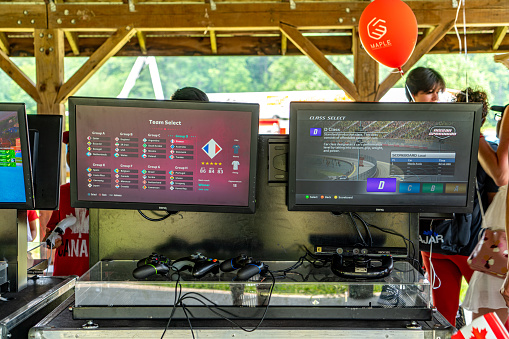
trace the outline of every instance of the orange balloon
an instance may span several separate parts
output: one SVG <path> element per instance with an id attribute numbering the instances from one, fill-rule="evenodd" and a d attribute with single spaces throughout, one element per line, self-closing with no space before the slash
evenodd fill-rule
<path id="1" fill-rule="evenodd" d="M 418 32 L 417 21 L 413 12 L 409 6 L 400 0 L 375 0 L 368 5 L 361 15 L 359 22 L 359 33 L 362 44 L 369 55 L 378 62 L 389 67 L 400 69 L 409 59 L 415 47 Z"/>

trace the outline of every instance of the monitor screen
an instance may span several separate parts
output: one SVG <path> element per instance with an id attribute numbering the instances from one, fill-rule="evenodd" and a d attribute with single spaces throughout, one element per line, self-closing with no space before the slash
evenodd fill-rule
<path id="1" fill-rule="evenodd" d="M 467 213 L 472 211 L 475 189 L 475 180 L 482 105 L 477 103 L 367 103 L 326 102 L 292 102 L 290 106 L 290 133 L 289 188 L 288 205 L 290 210 L 316 210 L 337 212 L 350 211 L 414 212 L 462 212 Z"/>
<path id="2" fill-rule="evenodd" d="M 62 115 L 28 114 L 27 119 L 30 136 L 30 143 L 32 158 L 33 182 L 35 201 L 34 209 L 41 210 L 54 210 L 58 208 L 59 197 L 61 158 L 62 136 L 62 125 L 63 119 Z"/>
<path id="3" fill-rule="evenodd" d="M 165 210 L 170 211 L 197 211 L 255 213 L 255 188 L 259 105 L 257 104 L 95 98 L 71 97 L 69 101 L 71 165 L 71 206 L 76 207 Z"/>
<path id="4" fill-rule="evenodd" d="M 33 198 L 30 155 L 29 150 L 28 129 L 27 129 L 25 105 L 22 103 L 0 103 L 0 204 L 0 208 L 5 209 L 33 209 Z"/>

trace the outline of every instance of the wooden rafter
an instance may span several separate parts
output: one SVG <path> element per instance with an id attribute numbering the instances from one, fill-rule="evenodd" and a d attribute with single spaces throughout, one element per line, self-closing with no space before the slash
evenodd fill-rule
<path id="1" fill-rule="evenodd" d="M 80 55 L 79 44 L 79 39 L 78 34 L 77 32 L 65 31 L 64 33 L 67 40 L 69 44 L 74 55 L 76 56 Z"/>
<path id="2" fill-rule="evenodd" d="M 280 23 L 280 29 L 294 45 L 298 47 L 301 52 L 307 56 L 337 85 L 344 90 L 346 94 L 356 101 L 359 99 L 359 95 L 356 86 L 333 65 L 318 48 L 314 45 L 295 28 L 285 23 Z"/>
<path id="3" fill-rule="evenodd" d="M 12 78 L 14 82 L 18 84 L 28 95 L 38 103 L 40 103 L 41 99 L 38 91 L 34 82 L 17 66 L 10 60 L 8 55 L 4 51 L 0 50 L 0 67 L 8 76 Z"/>
<path id="4" fill-rule="evenodd" d="M 307 29 L 350 27 L 355 26 L 362 12 L 369 2 L 363 1 L 324 1 L 302 2 L 293 10 L 284 2 L 243 2 L 224 2 L 213 11 L 207 3 L 171 3 L 155 2 L 150 4 L 138 3 L 134 12 L 129 11 L 128 4 L 116 4 L 106 3 L 102 4 L 69 2 L 56 4 L 56 11 L 48 11 L 48 27 L 75 30 L 114 29 L 132 24 L 142 30 L 164 30 L 168 31 L 183 30 L 202 31 L 206 29 L 225 30 L 250 30 L 277 29 L 278 22 L 289 22 L 300 30 Z M 469 15 L 468 24 L 472 27 L 501 24 L 509 21 L 509 7 L 502 4 L 503 0 L 471 0 L 465 3 L 465 9 Z M 457 9 L 453 8 L 450 1 L 416 1 L 405 1 L 412 9 L 419 25 L 429 27 L 444 23 L 455 18 Z M 342 23 L 338 23 L 338 8 L 349 8 L 349 12 L 341 12 Z"/>
<path id="5" fill-rule="evenodd" d="M 101 47 L 97 49 L 94 53 L 82 66 L 59 90 L 56 102 L 59 103 L 64 103 L 68 97 L 74 94 L 96 71 L 128 41 L 137 31 L 130 26 L 118 29 Z"/>
<path id="6" fill-rule="evenodd" d="M 11 54 L 10 53 L 10 45 L 7 37 L 5 33 L 1 32 L 0 33 L 0 50 L 4 52 L 7 55 Z"/>
<path id="7" fill-rule="evenodd" d="M 432 49 L 436 44 L 439 41 L 444 37 L 444 35 L 452 29 L 454 25 L 454 21 L 449 21 L 451 22 L 444 23 L 438 26 L 432 33 L 421 40 L 414 50 L 408 61 L 402 67 L 403 72 L 405 72 L 412 68 L 418 60 Z M 401 78 L 401 74 L 398 72 L 393 72 L 381 83 L 376 97 L 376 101 L 379 101 L 394 85 Z"/>
<path id="8" fill-rule="evenodd" d="M 506 35 L 508 28 L 508 26 L 503 26 L 501 27 L 497 27 L 494 32 L 493 37 L 493 46 L 492 48 L 495 52 L 499 48 Z"/>
<path id="9" fill-rule="evenodd" d="M 139 47 L 143 55 L 147 55 L 146 36 L 146 34 L 145 33 L 141 31 L 137 31 L 136 35 L 137 35 Z"/>

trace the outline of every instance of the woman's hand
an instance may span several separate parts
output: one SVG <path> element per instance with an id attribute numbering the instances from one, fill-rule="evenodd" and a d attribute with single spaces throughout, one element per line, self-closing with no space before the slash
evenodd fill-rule
<path id="1" fill-rule="evenodd" d="M 503 285 L 500 291 L 505 301 L 507 306 L 509 307 L 509 274 L 506 274 Z"/>

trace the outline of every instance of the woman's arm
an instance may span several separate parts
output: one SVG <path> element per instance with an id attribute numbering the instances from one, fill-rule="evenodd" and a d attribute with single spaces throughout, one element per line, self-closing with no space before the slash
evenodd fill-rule
<path id="1" fill-rule="evenodd" d="M 502 186 L 507 184 L 509 180 L 509 159 L 508 155 L 509 147 L 509 106 L 505 108 L 500 127 L 500 133 L 499 137 L 500 141 L 497 151 L 495 153 L 486 140 L 482 137 L 480 138 L 479 143 L 478 159 L 483 168 L 493 179 L 498 186 Z"/>

